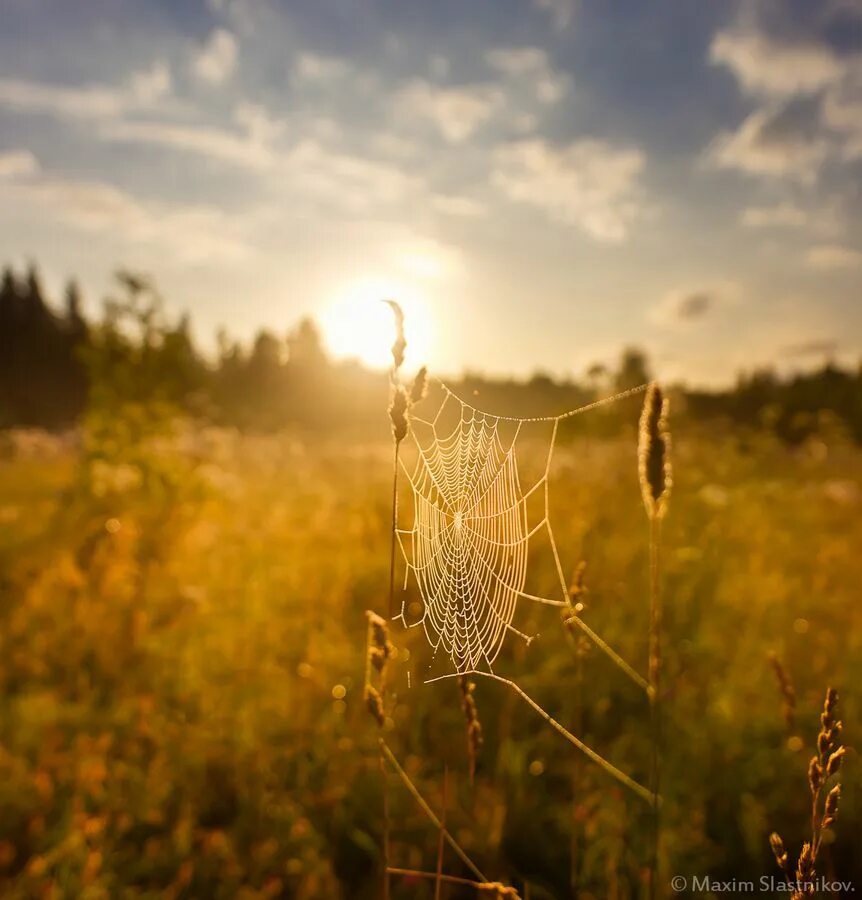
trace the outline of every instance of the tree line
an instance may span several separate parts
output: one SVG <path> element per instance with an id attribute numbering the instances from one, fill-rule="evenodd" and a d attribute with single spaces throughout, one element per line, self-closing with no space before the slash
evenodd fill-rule
<path id="1" fill-rule="evenodd" d="M 89 319 L 83 314 L 81 291 L 71 280 L 60 303 L 48 301 L 35 265 L 21 272 L 6 266 L 0 279 L 0 427 L 30 426 L 57 430 L 74 426 L 92 402 L 108 408 L 131 404 L 160 404 L 187 415 L 246 430 L 272 431 L 292 426 L 321 432 L 385 427 L 387 374 L 368 370 L 355 361 L 335 362 L 327 356 L 316 323 L 305 318 L 285 335 L 262 329 L 248 346 L 221 333 L 215 358 L 208 358 L 194 344 L 187 315 L 171 320 L 151 279 L 121 271 L 99 317 Z M 677 387 L 683 413 L 699 420 L 722 420 L 736 426 L 769 430 L 794 443 L 827 426 L 841 428 L 862 442 L 862 365 L 853 371 L 829 363 L 818 370 L 782 378 L 769 369 L 741 375 L 734 386 L 722 391 L 698 391 Z M 491 378 L 467 373 L 453 386 L 467 397 L 482 397 L 482 406 L 503 414 L 552 414 L 650 380 L 647 355 L 634 347 L 624 350 L 616 367 L 591 366 L 581 379 L 561 381 L 539 373 L 526 380 Z"/>

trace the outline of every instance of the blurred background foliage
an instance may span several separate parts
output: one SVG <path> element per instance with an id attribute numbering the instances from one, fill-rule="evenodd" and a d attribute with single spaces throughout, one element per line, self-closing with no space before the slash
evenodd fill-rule
<path id="1" fill-rule="evenodd" d="M 385 376 L 327 360 L 312 323 L 304 322 L 285 340 L 263 333 L 249 350 L 223 339 L 217 362 L 194 349 L 187 322 L 166 318 L 152 283 L 123 273 L 100 322 L 84 321 L 74 287 L 62 315 L 45 303 L 35 272 L 21 279 L 7 271 L 0 296 L 0 396 L 6 429 L 0 436 L 0 887 L 9 898 L 379 897 L 381 798 L 374 727 L 362 703 L 366 609 L 386 608 L 391 462 Z M 858 587 L 862 492 L 860 374 L 828 370 L 786 381 L 762 373 L 721 394 L 674 393 L 675 487 L 665 531 L 666 663 L 665 868 L 668 873 L 754 880 L 777 873 L 767 841 L 776 828 L 796 852 L 810 826 L 806 775 L 826 684 L 838 686 L 847 745 L 861 733 L 862 627 Z M 480 681 L 475 695 L 485 736 L 475 784 L 469 784 L 464 721 L 456 682 L 422 686 L 423 636 L 392 627 L 397 650 L 387 739 L 433 807 L 441 808 L 443 766 L 449 767 L 448 826 L 489 876 L 530 889 L 530 897 L 624 898 L 642 895 L 647 849 L 647 809 L 583 760 L 503 686 Z M 562 436 L 550 486 L 555 534 L 568 568 L 586 560 L 585 620 L 642 671 L 647 657 L 647 542 L 636 472 L 637 403 L 573 419 Z M 522 605 L 518 626 L 542 636 L 528 648 L 511 641 L 498 666 L 614 763 L 644 782 L 649 756 L 646 702 L 605 659 L 580 644 L 572 648 L 554 611 Z M 517 384 L 465 375 L 456 387 L 491 411 L 554 412 L 648 377 L 648 360 L 630 350 L 614 373 L 595 367 L 581 383 L 560 384 L 542 376 Z M 858 758 L 849 753 L 839 826 L 831 833 L 821 873 L 861 883 Z M 391 779 L 394 865 L 433 870 L 437 838 L 409 796 Z M 796 707 L 788 717 L 769 659 L 774 652 L 796 684 Z M 394 897 L 431 897 L 431 885 L 395 879 Z M 464 874 L 456 859 L 447 856 L 447 871 Z"/>
<path id="2" fill-rule="evenodd" d="M 57 429 L 74 425 L 90 405 L 122 404 L 128 414 L 132 405 L 168 404 L 187 415 L 247 431 L 270 432 L 290 428 L 319 433 L 348 432 L 366 437 L 383 432 L 379 410 L 387 389 L 386 375 L 366 369 L 357 362 L 329 360 L 314 321 L 304 318 L 285 336 L 262 330 L 248 348 L 220 333 L 217 354 L 208 357 L 195 346 L 188 317 L 172 320 L 165 315 L 159 293 L 148 277 L 124 271 L 117 272 L 117 296 L 106 299 L 100 320 L 88 321 L 83 315 L 81 294 L 73 280 L 67 286 L 64 306 L 47 301 L 35 266 L 20 274 L 7 266 L 0 279 L 0 427 L 29 426 Z M 741 374 L 735 386 L 725 390 L 705 391 L 676 386 L 676 415 L 682 412 L 696 420 L 771 432 L 794 444 L 820 431 L 825 421 L 862 441 L 862 367 L 850 371 L 828 364 L 817 370 L 782 378 L 770 369 Z M 480 396 L 486 408 L 501 414 L 550 414 L 650 380 L 651 369 L 646 355 L 637 348 L 627 348 L 614 369 L 596 362 L 580 378 L 560 381 L 538 371 L 530 380 L 490 379 L 469 371 L 448 381 L 466 396 Z M 616 426 L 615 410 L 610 410 L 585 427 L 606 431 Z"/>

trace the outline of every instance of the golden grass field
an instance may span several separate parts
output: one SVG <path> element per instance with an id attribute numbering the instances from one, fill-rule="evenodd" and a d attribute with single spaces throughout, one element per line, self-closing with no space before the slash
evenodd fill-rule
<path id="1" fill-rule="evenodd" d="M 362 700 L 367 609 L 385 611 L 389 576 L 391 444 L 248 436 L 197 429 L 121 465 L 93 462 L 70 442 L 9 440 L 0 467 L 0 886 L 9 898 L 370 898 L 380 896 L 381 793 L 376 730 Z M 826 685 L 839 687 L 845 740 L 852 748 L 862 731 L 862 612 L 858 560 L 862 541 L 862 452 L 831 435 L 791 450 L 768 437 L 674 423 L 674 489 L 663 537 L 665 625 L 663 872 L 742 879 L 778 874 L 767 838 L 778 829 L 795 855 L 811 824 L 806 774 Z M 440 810 L 444 766 L 449 768 L 447 826 L 487 874 L 537 898 L 570 896 L 573 880 L 584 898 L 641 897 L 647 863 L 648 808 L 579 755 L 501 684 L 479 680 L 475 695 L 485 737 L 474 786 L 469 785 L 463 713 L 456 681 L 423 685 L 420 670 L 407 682 L 404 649 L 421 658 L 421 628 L 407 634 L 395 623 L 394 704 L 386 739 L 431 805 Z M 646 670 L 648 606 L 647 526 L 637 481 L 636 415 L 624 434 L 614 439 L 585 439 L 574 427 L 558 449 L 551 482 L 553 523 L 566 568 L 587 561 L 586 621 L 641 671 Z M 578 659 L 565 639 L 558 611 L 523 604 L 515 622 L 542 636 L 529 647 L 508 641 L 499 667 L 621 769 L 645 783 L 650 755 L 645 698 L 595 650 Z M 848 753 L 840 818 L 817 870 L 861 884 L 858 758 Z M 434 871 L 438 836 L 397 781 L 391 778 L 392 865 Z M 787 723 L 768 653 L 775 652 L 793 679 L 798 697 L 794 720 Z M 393 897 L 432 897 L 433 883 L 393 877 Z M 450 853 L 444 868 L 464 874 Z"/>

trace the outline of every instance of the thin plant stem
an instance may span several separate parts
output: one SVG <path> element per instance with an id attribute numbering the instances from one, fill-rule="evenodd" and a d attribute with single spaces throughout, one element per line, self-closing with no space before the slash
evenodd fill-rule
<path id="1" fill-rule="evenodd" d="M 635 670 L 576 614 L 574 613 L 566 620 L 566 624 L 574 624 L 586 635 L 595 646 L 608 656 L 611 661 L 616 665 L 636 684 L 647 693 L 649 689 L 648 682 Z"/>
<path id="2" fill-rule="evenodd" d="M 436 878 L 434 900 L 441 900 L 444 846 L 445 839 L 444 834 L 445 830 L 448 801 L 448 765 L 444 769 L 442 796 L 442 806 L 441 827 L 438 838 Z"/>
<path id="3" fill-rule="evenodd" d="M 388 870 L 390 874 L 408 877 L 418 878 L 431 880 L 434 879 L 444 883 L 474 887 L 477 889 L 484 889 L 488 883 L 451 875 L 396 867 L 390 867 Z"/>
<path id="4" fill-rule="evenodd" d="M 382 894 L 383 900 L 388 900 L 390 893 L 389 865 L 390 859 L 390 825 L 388 780 L 383 752 L 379 757 L 379 768 L 382 781 L 383 807 L 383 834 L 382 838 L 383 872 Z"/>
<path id="5" fill-rule="evenodd" d="M 645 788 L 606 760 L 568 730 L 548 713 L 515 682 L 502 676 L 486 672 L 474 672 L 474 674 L 492 679 L 508 686 L 523 699 L 552 727 L 574 746 L 606 772 L 652 806 L 656 806 L 662 801 L 659 796 Z"/>
<path id="6" fill-rule="evenodd" d="M 428 803 L 422 796 L 409 776 L 401 766 L 394 754 L 383 739 L 379 738 L 380 747 L 387 760 L 409 792 L 430 821 L 443 835 L 446 842 L 461 860 L 481 882 L 487 882 L 486 878 L 465 852 L 433 811 Z"/>
<path id="7" fill-rule="evenodd" d="M 649 540 L 650 580 L 649 668 L 649 690 L 651 737 L 650 791 L 657 796 L 660 788 L 661 736 L 661 706 L 660 701 L 661 679 L 661 638 L 662 616 L 660 571 L 661 520 L 656 516 L 651 516 Z M 657 898 L 660 839 L 660 810 L 656 803 L 651 814 L 650 882 L 649 895 L 651 900 Z"/>
<path id="8" fill-rule="evenodd" d="M 576 811 L 579 801 L 579 794 L 582 784 L 582 759 L 576 755 L 572 764 L 572 827 L 570 847 L 570 884 L 572 896 L 576 900 L 579 895 L 580 883 L 580 826 Z M 584 670 L 582 653 L 577 652 L 576 659 L 574 702 L 575 706 L 573 719 L 575 728 L 579 733 L 583 733 L 583 684 Z"/>
<path id="9" fill-rule="evenodd" d="M 394 614 L 395 570 L 397 531 L 398 489 L 398 474 L 400 442 L 396 440 L 394 451 L 393 481 L 392 488 L 392 508 L 390 554 L 389 594 L 388 605 L 388 618 L 393 620 Z"/>

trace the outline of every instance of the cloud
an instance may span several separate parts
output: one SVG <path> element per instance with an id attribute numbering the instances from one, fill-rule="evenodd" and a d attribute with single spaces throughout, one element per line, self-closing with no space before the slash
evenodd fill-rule
<path id="1" fill-rule="evenodd" d="M 548 14 L 555 30 L 560 31 L 564 30 L 572 24 L 576 10 L 577 4 L 577 0 L 533 0 L 534 6 Z"/>
<path id="2" fill-rule="evenodd" d="M 108 123 L 99 129 L 98 135 L 101 139 L 109 142 L 158 145 L 202 156 L 243 168 L 255 170 L 270 169 L 274 164 L 274 155 L 267 142 L 254 133 L 239 134 L 225 129 L 206 126 L 177 124 L 166 122 L 139 122 L 120 121 Z"/>
<path id="3" fill-rule="evenodd" d="M 583 139 L 559 148 L 538 139 L 517 142 L 499 147 L 493 156 L 491 180 L 509 199 L 538 208 L 553 220 L 578 228 L 596 240 L 611 243 L 624 241 L 631 225 L 642 212 L 637 181 L 644 164 L 643 154 L 637 149 L 619 149 L 597 139 Z"/>
<path id="4" fill-rule="evenodd" d="M 234 109 L 233 119 L 245 131 L 252 142 L 261 145 L 269 145 L 284 134 L 286 130 L 286 122 L 271 115 L 267 109 L 261 105 L 242 100 Z"/>
<path id="5" fill-rule="evenodd" d="M 343 211 L 355 214 L 376 213 L 387 207 L 396 207 L 419 195 L 423 188 L 422 180 L 399 166 L 394 166 L 348 153 L 333 150 L 312 139 L 304 139 L 284 154 L 279 163 L 277 173 L 295 192 Z"/>
<path id="6" fill-rule="evenodd" d="M 722 65 L 730 69 L 743 91 L 749 94 L 774 98 L 782 98 L 815 93 L 840 79 L 844 71 L 844 64 L 827 45 L 811 39 L 798 38 L 781 40 L 777 36 L 767 34 L 753 27 L 737 27 L 717 33 L 710 46 L 709 58 L 712 65 Z"/>
<path id="7" fill-rule="evenodd" d="M 757 228 L 780 227 L 799 227 L 805 224 L 807 219 L 806 213 L 796 205 L 788 202 L 784 202 L 771 206 L 749 207 L 744 210 L 741 217 L 741 223 L 747 227 Z"/>
<path id="8" fill-rule="evenodd" d="M 110 122 L 99 130 L 102 140 L 135 143 L 151 143 L 255 172 L 264 177 L 277 189 L 288 187 L 294 194 L 351 213 L 376 212 L 416 196 L 422 188 L 422 182 L 401 165 L 394 165 L 328 147 L 325 142 L 309 136 L 290 146 L 279 146 L 278 139 L 287 126 L 280 120 L 274 119 L 260 106 L 239 103 L 233 117 L 244 128 L 242 132 L 206 126 L 181 125 L 164 122 Z"/>
<path id="9" fill-rule="evenodd" d="M 97 85 L 77 87 L 54 86 L 23 80 L 2 78 L 0 82 L 0 105 L 17 110 L 34 113 L 47 113 L 63 117 L 80 118 L 95 118 L 116 115 L 125 108 L 128 98 L 119 90 Z"/>
<path id="10" fill-rule="evenodd" d="M 295 74 L 300 81 L 307 83 L 329 83 L 339 80 L 348 74 L 351 68 L 346 61 L 337 57 L 325 56 L 303 51 L 298 57 L 294 67 Z"/>
<path id="11" fill-rule="evenodd" d="M 46 114 L 61 118 L 80 119 L 95 119 L 116 117 L 129 113 L 153 110 L 169 95 L 171 88 L 170 70 L 165 62 L 156 62 L 150 69 L 133 73 L 126 83 L 116 86 L 97 84 L 77 86 L 58 85 L 11 78 L 0 78 L 0 106 L 24 112 Z"/>
<path id="12" fill-rule="evenodd" d="M 670 291 L 649 311 L 649 317 L 655 324 L 675 326 L 691 324 L 706 317 L 719 307 L 735 304 L 739 300 L 740 290 L 736 283 L 727 281 L 690 288 L 680 288 Z"/>
<path id="13" fill-rule="evenodd" d="M 476 200 L 462 196 L 446 194 L 437 194 L 430 199 L 434 209 L 441 214 L 457 218 L 480 218 L 486 215 L 486 207 Z"/>
<path id="14" fill-rule="evenodd" d="M 466 140 L 502 106 L 504 99 L 503 93 L 496 87 L 488 85 L 476 85 L 446 88 L 436 86 L 425 80 L 414 80 L 396 94 L 394 105 L 397 113 L 430 122 L 449 143 L 460 143 Z"/>
<path id="15" fill-rule="evenodd" d="M 791 344 L 781 347 L 779 352 L 782 356 L 794 358 L 810 356 L 826 356 L 830 357 L 835 355 L 839 348 L 839 343 L 834 339 L 813 339 Z"/>
<path id="16" fill-rule="evenodd" d="M 820 134 L 817 109 L 809 100 L 792 101 L 786 105 L 757 110 L 744 120 L 736 132 L 723 132 L 713 141 L 706 153 L 706 163 L 718 168 L 738 170 L 747 174 L 791 178 L 807 184 L 815 182 L 819 168 L 829 152 L 828 142 Z"/>
<path id="17" fill-rule="evenodd" d="M 143 107 L 154 106 L 158 101 L 169 95 L 172 87 L 172 77 L 170 69 L 167 63 L 163 61 L 156 61 L 149 70 L 141 71 L 133 74 L 129 83 L 130 90 Z"/>
<path id="18" fill-rule="evenodd" d="M 193 74 L 199 81 L 213 86 L 217 86 L 227 81 L 235 71 L 238 61 L 238 44 L 233 34 L 225 28 L 216 28 L 211 33 L 205 43 L 194 51 L 191 61 L 191 70 Z"/>
<path id="19" fill-rule="evenodd" d="M 813 246 L 806 255 L 805 261 L 809 268 L 820 270 L 837 270 L 851 268 L 858 268 L 862 263 L 862 252 L 841 245 L 831 244 Z"/>
<path id="20" fill-rule="evenodd" d="M 189 265 L 216 260 L 233 262 L 246 259 L 252 250 L 237 232 L 236 219 L 211 206 L 182 206 L 160 203 L 144 203 L 113 185 L 101 182 L 67 179 L 44 174 L 25 182 L 9 182 L 6 188 L 17 205 L 38 204 L 52 217 L 82 231 L 115 236 L 137 247 L 145 245 Z"/>
<path id="21" fill-rule="evenodd" d="M 424 280 L 438 280 L 452 275 L 458 272 L 462 265 L 461 254 L 454 248 L 435 240 L 416 238 L 406 241 L 399 241 L 393 248 L 393 256 L 398 267 L 411 275 Z"/>
<path id="22" fill-rule="evenodd" d="M 743 93 L 766 100 L 764 107 L 750 115 L 735 134 L 724 134 L 714 143 L 727 166 L 756 174 L 788 176 L 811 184 L 823 158 L 850 161 L 862 158 L 862 53 L 839 52 L 833 45 L 839 22 L 840 3 L 815 15 L 816 4 L 792 17 L 784 15 L 780 4 L 757 3 L 744 6 L 734 25 L 715 34 L 709 50 L 709 62 L 729 68 Z M 774 141 L 767 148 L 762 135 L 755 132 L 770 120 L 797 118 L 801 109 L 807 109 L 806 136 L 780 149 Z"/>
<path id="23" fill-rule="evenodd" d="M 844 82 L 827 93 L 823 100 L 822 111 L 823 123 L 839 134 L 842 141 L 841 152 L 844 159 L 853 161 L 862 158 L 862 57 Z"/>
<path id="24" fill-rule="evenodd" d="M 511 79 L 526 80 L 530 85 L 532 91 L 539 102 L 548 105 L 558 102 L 569 90 L 569 81 L 568 77 L 553 70 L 545 51 L 535 47 L 501 47 L 489 50 L 485 55 L 485 60 L 490 67 Z"/>
<path id="25" fill-rule="evenodd" d="M 0 178 L 17 178 L 34 174 L 39 171 L 39 163 L 35 156 L 28 150 L 19 150 L 0 153 Z"/>

